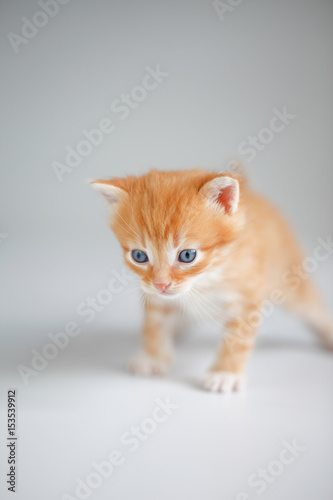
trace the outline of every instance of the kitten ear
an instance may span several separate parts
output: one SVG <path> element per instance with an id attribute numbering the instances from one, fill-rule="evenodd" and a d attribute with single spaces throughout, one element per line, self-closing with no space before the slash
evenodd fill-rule
<path id="1" fill-rule="evenodd" d="M 206 197 L 209 201 L 217 205 L 224 210 L 225 214 L 233 215 L 237 211 L 239 200 L 239 185 L 238 181 L 234 178 L 229 176 L 219 176 L 204 184 L 200 189 L 200 193 Z"/>
<path id="2" fill-rule="evenodd" d="M 109 205 L 114 206 L 120 202 L 123 198 L 123 197 L 127 195 L 127 191 L 124 189 L 116 185 L 116 181 L 97 180 L 91 182 L 92 187 L 101 193 L 107 201 Z"/>

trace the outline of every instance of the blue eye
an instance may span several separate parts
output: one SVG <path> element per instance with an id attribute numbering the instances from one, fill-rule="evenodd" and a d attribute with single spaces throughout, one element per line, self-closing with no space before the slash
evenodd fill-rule
<path id="1" fill-rule="evenodd" d="M 187 249 L 180 252 L 178 259 L 180 262 L 189 263 L 193 261 L 195 259 L 196 255 L 196 250 L 189 250 Z"/>
<path id="2" fill-rule="evenodd" d="M 131 253 L 132 256 L 135 261 L 139 263 L 143 263 L 148 261 L 148 257 L 145 252 L 144 252 L 140 250 L 133 250 Z"/>

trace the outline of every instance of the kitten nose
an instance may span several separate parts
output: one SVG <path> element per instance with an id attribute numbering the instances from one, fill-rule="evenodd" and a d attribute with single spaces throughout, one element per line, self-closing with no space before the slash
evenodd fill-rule
<path id="1" fill-rule="evenodd" d="M 171 281 L 169 282 L 154 282 L 154 286 L 161 291 L 164 292 L 170 287 L 171 283 Z"/>

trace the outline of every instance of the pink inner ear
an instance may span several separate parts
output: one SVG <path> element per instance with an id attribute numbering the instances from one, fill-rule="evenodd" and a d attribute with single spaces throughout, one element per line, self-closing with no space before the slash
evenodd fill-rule
<path id="1" fill-rule="evenodd" d="M 226 213 L 229 214 L 231 213 L 232 206 L 235 195 L 235 191 L 234 186 L 227 186 L 220 191 L 218 196 L 217 198 L 217 202 L 224 207 Z"/>

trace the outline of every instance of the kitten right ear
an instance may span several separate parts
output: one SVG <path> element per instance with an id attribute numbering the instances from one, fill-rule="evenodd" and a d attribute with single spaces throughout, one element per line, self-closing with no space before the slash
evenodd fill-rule
<path id="1" fill-rule="evenodd" d="M 222 175 L 214 178 L 203 185 L 200 190 L 201 194 L 205 196 L 210 202 L 219 207 L 227 214 L 232 215 L 237 211 L 239 200 L 239 183 L 237 179 L 228 175 Z"/>
<path id="2" fill-rule="evenodd" d="M 123 197 L 127 195 L 127 191 L 124 189 L 116 185 L 116 181 L 98 180 L 91 182 L 92 187 L 101 193 L 104 197 L 108 203 L 112 207 L 118 204 L 123 198 Z"/>

